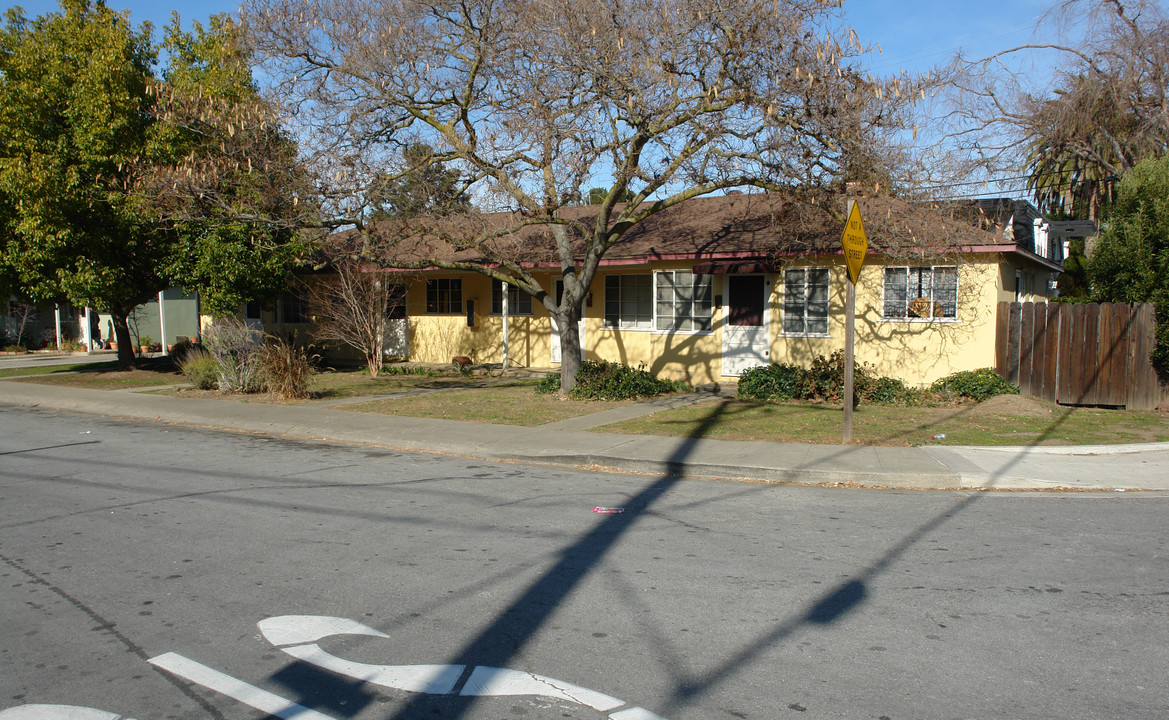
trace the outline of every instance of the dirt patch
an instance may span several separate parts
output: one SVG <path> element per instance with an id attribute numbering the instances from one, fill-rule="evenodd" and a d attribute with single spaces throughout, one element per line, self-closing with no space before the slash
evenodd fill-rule
<path id="1" fill-rule="evenodd" d="M 94 389 L 123 389 L 182 383 L 184 379 L 179 373 L 171 371 L 167 372 L 145 369 L 117 370 L 93 370 L 86 369 L 67 373 L 39 375 L 12 379 L 19 382 Z"/>
<path id="2" fill-rule="evenodd" d="M 984 417 L 1005 416 L 1044 419 L 1052 417 L 1058 407 L 1056 404 L 1037 398 L 1020 395 L 1000 395 L 979 403 L 969 410 L 968 414 L 972 417 Z"/>

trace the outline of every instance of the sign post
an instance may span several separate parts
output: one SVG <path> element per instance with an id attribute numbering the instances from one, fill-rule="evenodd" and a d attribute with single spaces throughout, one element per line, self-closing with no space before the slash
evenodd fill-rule
<path id="1" fill-rule="evenodd" d="M 868 245 L 858 205 L 855 200 L 850 200 L 848 216 L 842 238 L 842 245 L 847 267 L 846 292 L 846 320 L 844 373 L 843 442 L 851 442 L 854 392 L 855 289 L 866 254 Z"/>

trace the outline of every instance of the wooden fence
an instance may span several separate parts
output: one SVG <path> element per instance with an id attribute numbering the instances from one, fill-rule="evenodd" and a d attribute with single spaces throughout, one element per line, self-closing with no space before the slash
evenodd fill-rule
<path id="1" fill-rule="evenodd" d="M 996 371 L 1020 387 L 1022 393 L 1067 405 L 1095 405 L 1124 407 L 1135 410 L 1154 409 L 1162 399 L 1162 386 L 1149 358 L 1154 342 L 1154 305 L 1150 303 L 1133 304 L 1113 303 L 1055 303 L 1045 304 L 1000 302 L 998 308 L 996 335 Z"/>

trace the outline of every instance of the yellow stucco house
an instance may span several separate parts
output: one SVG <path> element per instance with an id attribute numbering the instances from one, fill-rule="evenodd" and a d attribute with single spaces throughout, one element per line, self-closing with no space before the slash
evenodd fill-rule
<path id="1" fill-rule="evenodd" d="M 760 193 L 693 199 L 641 222 L 605 255 L 586 300 L 580 338 L 585 359 L 619 361 L 695 385 L 734 382 L 745 368 L 774 361 L 809 365 L 814 357 L 844 348 L 846 271 L 840 247 L 841 223 L 822 210 Z M 1017 232 L 1018 223 L 972 213 L 917 206 L 889 197 L 858 197 L 870 249 L 858 280 L 856 302 L 856 359 L 909 384 L 925 384 L 955 371 L 993 366 L 996 311 L 999 300 L 1041 301 L 1053 291 L 1062 256 L 1058 244 Z M 526 295 L 477 273 L 432 268 L 399 275 L 407 285 L 405 306 L 399 310 L 403 332 L 387 353 L 415 361 L 446 363 L 462 355 L 477 363 L 502 363 L 505 351 L 512 366 L 556 368 L 560 361 L 559 338 L 545 309 Z M 535 252 L 528 267 L 548 290 L 560 269 L 545 251 Z M 297 322 L 309 323 L 312 318 L 292 300 Z M 542 241 L 535 235 L 522 241 L 536 248 Z M 571 210 L 587 220 L 589 206 Z"/>

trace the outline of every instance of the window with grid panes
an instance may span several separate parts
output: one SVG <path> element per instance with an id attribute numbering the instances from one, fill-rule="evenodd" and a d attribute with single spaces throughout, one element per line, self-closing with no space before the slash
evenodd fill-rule
<path id="1" fill-rule="evenodd" d="M 957 314 L 957 266 L 925 266 L 921 267 L 885 267 L 883 278 L 883 289 L 884 295 L 882 315 L 887 319 L 955 319 Z"/>
<path id="2" fill-rule="evenodd" d="M 688 271 L 660 271 L 654 274 L 657 282 L 656 289 L 656 312 L 655 325 L 657 330 L 691 332 L 709 332 L 712 328 L 713 302 L 711 275 L 697 275 Z"/>
<path id="3" fill-rule="evenodd" d="M 508 288 L 508 315 L 532 315 L 532 296 L 509 283 Z M 502 282 L 492 280 L 492 305 L 491 314 L 496 315 L 503 315 L 503 292 L 501 287 Z"/>
<path id="4" fill-rule="evenodd" d="M 426 312 L 430 314 L 458 314 L 462 313 L 461 279 L 443 278 L 427 279 L 426 286 Z"/>
<path id="5" fill-rule="evenodd" d="M 829 270 L 825 268 L 799 268 L 785 270 L 784 275 L 783 304 L 783 333 L 791 335 L 828 335 L 829 283 Z"/>
<path id="6" fill-rule="evenodd" d="M 653 329 L 653 280 L 651 274 L 628 274 L 626 275 L 608 275 L 605 279 L 605 326 L 623 329 Z"/>

